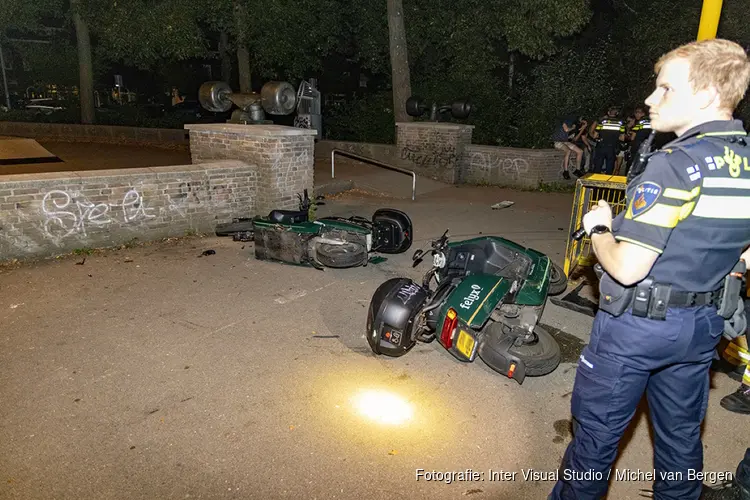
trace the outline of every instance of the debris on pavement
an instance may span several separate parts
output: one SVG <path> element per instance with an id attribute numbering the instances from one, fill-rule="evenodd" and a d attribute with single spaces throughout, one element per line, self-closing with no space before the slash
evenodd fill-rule
<path id="1" fill-rule="evenodd" d="M 495 204 L 490 207 L 494 210 L 496 210 L 506 208 L 512 206 L 515 202 L 506 200 Z"/>
<path id="2" fill-rule="evenodd" d="M 124 260 L 125 263 L 128 263 L 133 262 L 133 259 L 129 257 L 125 257 Z"/>
<path id="3" fill-rule="evenodd" d="M 211 255 L 213 255 L 217 252 L 214 251 L 216 250 L 210 249 L 202 252 L 202 253 L 199 257 Z"/>
<path id="4" fill-rule="evenodd" d="M 80 261 L 75 262 L 76 265 L 84 265 L 85 261 L 86 261 L 86 257 L 82 257 L 84 258 Z"/>
<path id="5" fill-rule="evenodd" d="M 254 231 L 250 230 L 251 231 L 239 231 L 233 234 L 233 241 L 248 242 L 254 242 Z"/>

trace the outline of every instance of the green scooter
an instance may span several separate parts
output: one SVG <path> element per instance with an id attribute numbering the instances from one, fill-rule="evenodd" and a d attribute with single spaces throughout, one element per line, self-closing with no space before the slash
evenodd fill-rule
<path id="1" fill-rule="evenodd" d="M 373 353 L 396 357 L 404 355 L 419 341 L 428 342 L 435 340 L 460 361 L 471 362 L 478 356 L 495 371 L 515 380 L 521 384 L 526 376 L 541 376 L 552 372 L 559 364 L 561 356 L 559 344 L 549 333 L 537 325 L 548 296 L 565 292 L 568 280 L 562 269 L 542 253 L 497 236 L 486 236 L 450 243 L 446 232 L 432 243 L 433 266 L 425 275 L 421 286 L 408 278 L 393 278 L 381 284 L 372 297 L 368 311 L 366 336 Z M 415 267 L 427 253 L 420 249 L 412 256 Z M 433 278 L 437 285 L 433 290 L 431 284 Z"/>
<path id="2" fill-rule="evenodd" d="M 255 241 L 255 257 L 260 260 L 268 260 L 300 265 L 308 265 L 319 269 L 328 268 L 347 268 L 367 265 L 372 253 L 396 254 L 406 252 L 411 246 L 413 239 L 413 225 L 407 214 L 396 209 L 382 208 L 376 211 L 371 220 L 358 216 L 348 217 L 327 217 L 310 220 L 310 209 L 313 204 L 306 189 L 303 197 L 299 195 L 299 210 L 273 210 L 265 217 L 235 219 L 229 223 L 217 225 L 215 231 L 218 236 L 232 236 L 235 241 Z"/>

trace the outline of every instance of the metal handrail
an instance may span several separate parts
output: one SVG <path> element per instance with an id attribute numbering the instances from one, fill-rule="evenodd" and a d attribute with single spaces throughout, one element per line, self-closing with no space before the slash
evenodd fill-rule
<path id="1" fill-rule="evenodd" d="M 331 172 L 332 178 L 335 178 L 335 163 L 334 159 L 336 153 L 371 163 L 384 168 L 412 175 L 412 200 L 415 201 L 416 187 L 416 175 L 414 171 L 400 168 L 363 156 L 352 153 L 348 151 L 337 149 L 333 149 L 331 152 Z"/>

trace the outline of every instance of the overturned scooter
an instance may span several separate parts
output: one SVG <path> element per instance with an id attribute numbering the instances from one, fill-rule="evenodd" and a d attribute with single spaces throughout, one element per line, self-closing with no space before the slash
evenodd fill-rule
<path id="1" fill-rule="evenodd" d="M 255 241 L 255 257 L 260 260 L 270 260 L 299 265 L 309 265 L 316 268 L 346 268 L 366 265 L 372 253 L 397 254 L 410 249 L 413 238 L 412 222 L 405 212 L 394 209 L 383 208 L 375 211 L 372 220 L 357 216 L 347 218 L 339 217 L 326 217 L 310 221 L 309 212 L 312 204 L 306 189 L 303 197 L 298 195 L 300 202 L 298 211 L 284 210 L 272 210 L 267 217 L 236 219 L 229 223 L 216 226 L 216 234 L 220 236 L 233 236 L 235 240 Z"/>
<path id="2" fill-rule="evenodd" d="M 558 366 L 561 356 L 559 345 L 549 333 L 536 325 L 543 312 L 547 296 L 564 292 L 568 283 L 564 272 L 545 255 L 500 237 L 488 236 L 450 243 L 446 231 L 442 237 L 432 242 L 433 267 L 424 275 L 422 286 L 407 278 L 394 278 L 383 283 L 374 293 L 369 306 L 366 336 L 373 352 L 394 357 L 402 356 L 419 341 L 432 342 L 436 337 L 440 344 L 460 361 L 473 362 L 477 355 L 494 370 L 522 384 L 525 376 L 540 376 L 550 373 Z M 415 267 L 422 259 L 425 252 L 417 250 L 413 257 Z M 429 288 L 433 277 L 437 284 L 435 291 Z"/>

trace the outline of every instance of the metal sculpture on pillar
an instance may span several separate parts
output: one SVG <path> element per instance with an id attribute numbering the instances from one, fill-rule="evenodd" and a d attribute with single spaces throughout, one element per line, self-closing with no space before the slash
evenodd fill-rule
<path id="1" fill-rule="evenodd" d="M 265 113 L 276 115 L 289 115 L 296 109 L 297 97 L 293 86 L 287 82 L 273 81 L 266 83 L 262 88 L 260 93 L 245 93 L 233 92 L 227 83 L 220 81 L 209 81 L 200 86 L 198 98 L 200 103 L 205 109 L 214 112 L 224 112 L 230 110 L 233 103 L 239 108 L 234 110 L 228 123 L 251 124 L 272 124 L 272 120 L 266 120 Z"/>
<path id="2" fill-rule="evenodd" d="M 316 88 L 317 79 L 311 78 L 309 82 L 303 80 L 300 84 L 297 94 L 297 115 L 294 120 L 294 126 L 299 128 L 314 129 L 317 131 L 317 139 L 322 139 L 321 93 Z"/>
<path id="3" fill-rule="evenodd" d="M 469 99 L 455 101 L 451 104 L 447 105 L 439 105 L 435 103 L 428 105 L 419 97 L 413 96 L 406 100 L 406 110 L 409 115 L 415 117 L 422 116 L 426 111 L 430 110 L 430 121 L 437 122 L 441 121 L 441 115 L 449 111 L 453 118 L 460 119 L 464 119 L 468 117 L 472 109 L 472 105 Z"/>

